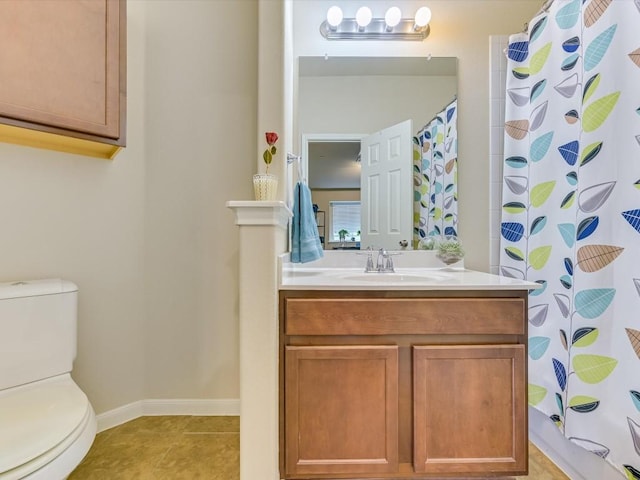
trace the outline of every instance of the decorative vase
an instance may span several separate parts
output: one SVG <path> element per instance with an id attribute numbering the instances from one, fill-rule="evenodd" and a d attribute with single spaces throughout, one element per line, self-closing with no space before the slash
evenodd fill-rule
<path id="1" fill-rule="evenodd" d="M 277 176 L 272 174 L 255 174 L 253 177 L 253 181 L 255 200 L 276 200 L 278 180 Z"/>
<path id="2" fill-rule="evenodd" d="M 436 257 L 448 266 L 463 259 L 465 253 L 459 240 L 456 236 L 449 236 L 445 235 L 438 240 Z"/>

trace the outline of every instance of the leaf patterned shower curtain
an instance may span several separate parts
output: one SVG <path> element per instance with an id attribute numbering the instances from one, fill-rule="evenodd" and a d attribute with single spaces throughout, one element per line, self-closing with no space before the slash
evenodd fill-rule
<path id="1" fill-rule="evenodd" d="M 426 125 L 413 137 L 414 145 L 414 222 L 413 248 L 418 248 L 420 240 L 430 235 L 450 235 L 457 236 L 457 203 L 457 100 L 453 100 Z"/>
<path id="2" fill-rule="evenodd" d="M 501 235 L 501 274 L 538 282 L 542 287 L 529 294 L 529 402 L 555 422 L 566 438 L 609 461 L 629 479 L 640 479 L 640 17 L 640 0 L 557 0 L 529 23 L 529 34 L 512 35 L 508 49 L 508 71 L 505 120 L 505 149 Z"/>

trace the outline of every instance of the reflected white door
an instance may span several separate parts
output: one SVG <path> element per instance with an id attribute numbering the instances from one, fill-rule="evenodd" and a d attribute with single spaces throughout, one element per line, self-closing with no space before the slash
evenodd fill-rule
<path id="1" fill-rule="evenodd" d="M 406 240 L 411 245 L 413 227 L 412 220 L 413 215 L 412 156 L 412 120 L 407 120 L 365 137 L 361 143 L 361 248 L 364 249 L 370 246 L 395 250 L 400 248 L 399 242 Z"/>

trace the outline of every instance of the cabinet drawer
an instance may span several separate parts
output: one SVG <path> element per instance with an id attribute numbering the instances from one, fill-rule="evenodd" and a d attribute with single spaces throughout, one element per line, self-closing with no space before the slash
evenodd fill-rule
<path id="1" fill-rule="evenodd" d="M 406 334 L 502 334 L 525 335 L 525 300 L 521 298 L 369 298 L 365 299 L 333 298 L 285 298 L 285 335 L 383 335 Z"/>

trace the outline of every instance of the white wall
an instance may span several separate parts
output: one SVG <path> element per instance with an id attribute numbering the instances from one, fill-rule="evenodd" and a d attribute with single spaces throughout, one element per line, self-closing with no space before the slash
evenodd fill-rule
<path id="1" fill-rule="evenodd" d="M 414 134 L 455 98 L 457 87 L 456 76 L 370 76 L 342 76 L 300 77 L 298 84 L 298 130 L 299 134 L 338 133 L 372 133 L 411 118 Z"/>
<path id="2" fill-rule="evenodd" d="M 490 125 L 490 142 L 489 146 L 490 166 L 490 235 L 490 273 L 499 274 L 502 207 L 503 168 L 504 158 L 504 132 L 506 96 L 507 60 L 503 52 L 509 45 L 509 35 L 491 36 L 490 43 Z"/>
<path id="3" fill-rule="evenodd" d="M 0 143 L 0 196 L 2 227 L 0 238 L 0 281 L 53 277 L 70 279 L 79 285 L 79 325 L 78 354 L 73 375 L 100 413 L 146 398 L 238 398 L 237 292 L 238 268 L 238 230 L 224 201 L 233 198 L 251 198 L 251 176 L 256 166 L 257 52 L 257 6 L 255 1 L 128 0 L 128 101 L 127 146 L 113 162 Z"/>
<path id="4" fill-rule="evenodd" d="M 432 11 L 431 33 L 424 42 L 395 42 L 327 41 L 318 34 L 318 26 L 335 0 L 295 0 L 293 4 L 294 40 L 293 56 L 412 56 L 454 56 L 459 58 L 458 85 L 459 110 L 458 119 L 459 147 L 459 192 L 460 235 L 468 252 L 464 263 L 470 268 L 488 271 L 489 267 L 489 79 L 489 35 L 510 34 L 522 30 L 525 22 L 529 21 L 542 4 L 539 0 L 429 0 L 428 5 Z M 426 2 L 410 0 L 392 2 L 409 15 Z M 342 4 L 345 17 L 353 17 L 361 2 L 354 0 L 342 0 Z M 368 1 L 376 17 L 382 16 L 389 3 L 383 0 Z"/>
<path id="5" fill-rule="evenodd" d="M 145 136 L 147 145 L 145 215 L 146 237 L 145 247 L 146 321 L 147 349 L 145 375 L 147 398 L 239 398 L 238 337 L 238 234 L 232 213 L 224 204 L 229 199 L 252 199 L 251 177 L 256 163 L 257 55 L 257 6 L 255 1 L 180 1 L 146 2 L 146 42 L 145 69 L 146 81 Z"/>

